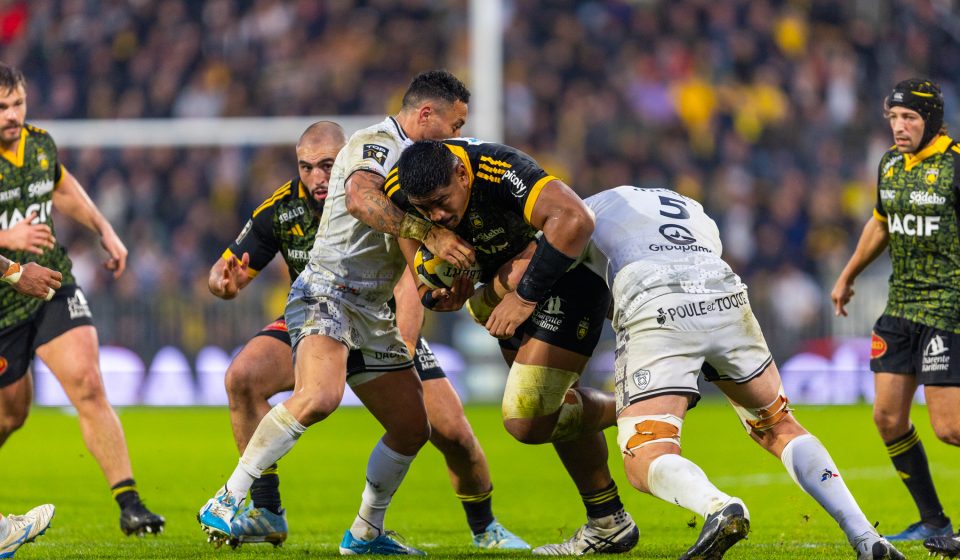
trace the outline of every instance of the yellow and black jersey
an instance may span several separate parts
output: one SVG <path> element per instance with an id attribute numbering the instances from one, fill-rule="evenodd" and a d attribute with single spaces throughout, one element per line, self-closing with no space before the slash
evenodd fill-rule
<path id="1" fill-rule="evenodd" d="M 880 162 L 875 217 L 886 225 L 890 235 L 889 248 L 893 270 L 889 282 L 889 297 L 885 314 L 960 334 L 960 172 L 960 145 L 944 134 L 916 154 L 902 154 L 894 148 L 885 153 Z"/>
<path id="2" fill-rule="evenodd" d="M 63 166 L 59 163 L 57 148 L 53 139 L 47 132 L 27 123 L 21 130 L 21 137 L 12 151 L 0 150 L 0 227 L 0 231 L 12 228 L 32 213 L 36 213 L 37 217 L 33 223 L 48 225 L 56 237 L 54 222 L 51 214 L 53 205 L 53 192 L 59 185 L 64 175 Z M 26 320 L 42 305 L 43 301 L 17 293 L 4 282 L 0 287 L 0 329 Z M 23 251 L 5 254 L 8 258 L 22 263 L 33 262 L 60 272 L 63 276 L 62 284 L 66 285 L 76 283 L 72 273 L 72 264 L 64 247 L 57 242 L 53 249 L 45 250 L 41 256 Z"/>
<path id="3" fill-rule="evenodd" d="M 279 251 L 287 265 L 291 280 L 295 279 L 306 266 L 319 224 L 319 212 L 313 212 L 307 197 L 310 195 L 297 177 L 280 187 L 256 209 L 236 239 L 223 253 L 222 259 L 241 258 L 244 253 L 249 253 L 250 257 L 249 265 L 250 275 L 254 276 L 267 266 Z"/>
<path id="4" fill-rule="evenodd" d="M 535 238 L 537 231 L 530 223 L 533 209 L 544 186 L 557 178 L 545 172 L 533 158 L 521 151 L 505 145 L 464 138 L 445 140 L 444 145 L 463 162 L 471 182 L 470 200 L 466 211 L 455 231 L 460 236 L 474 246 L 481 271 L 481 281 L 488 282 L 503 263 L 521 252 Z M 400 185 L 396 166 L 388 175 L 383 189 L 391 200 L 406 211 L 414 211 Z"/>

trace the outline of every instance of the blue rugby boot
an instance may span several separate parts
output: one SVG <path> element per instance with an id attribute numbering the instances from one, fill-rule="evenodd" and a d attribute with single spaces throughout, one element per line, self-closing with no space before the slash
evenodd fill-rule
<path id="1" fill-rule="evenodd" d="M 12 558 L 17 550 L 24 544 L 31 542 L 43 534 L 49 527 L 55 512 L 55 507 L 51 504 L 46 504 L 33 508 L 23 515 L 9 515 L 0 522 L 0 558 Z"/>
<path id="2" fill-rule="evenodd" d="M 953 529 L 952 524 L 948 522 L 947 525 L 941 528 L 934 527 L 921 521 L 917 521 L 898 534 L 884 536 L 889 542 L 923 541 L 931 537 L 949 536 L 953 534 Z"/>
<path id="3" fill-rule="evenodd" d="M 354 538 L 349 528 L 345 533 L 339 548 L 341 555 L 426 555 L 426 553 L 418 549 L 402 544 L 393 537 L 399 537 L 394 531 L 388 531 L 369 541 L 365 541 Z"/>
<path id="4" fill-rule="evenodd" d="M 230 494 L 224 485 L 203 507 L 198 514 L 197 518 L 202 528 L 208 535 L 208 542 L 214 542 L 218 547 L 232 537 L 232 523 L 245 499 L 238 500 Z"/>
<path id="5" fill-rule="evenodd" d="M 230 545 L 234 547 L 247 543 L 271 543 L 276 547 L 281 545 L 287 539 L 288 529 L 285 510 L 281 509 L 279 515 L 265 508 L 256 508 L 249 504 L 236 515 L 231 524 L 231 534 Z"/>
<path id="6" fill-rule="evenodd" d="M 494 520 L 488 525 L 484 531 L 473 536 L 473 543 L 475 547 L 487 549 L 522 550 L 531 549 L 530 545 L 518 536 L 512 533 L 496 520 Z"/>

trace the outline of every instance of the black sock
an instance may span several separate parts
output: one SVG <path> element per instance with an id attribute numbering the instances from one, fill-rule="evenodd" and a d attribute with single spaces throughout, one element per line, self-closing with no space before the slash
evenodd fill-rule
<path id="1" fill-rule="evenodd" d="M 253 506 L 257 508 L 263 508 L 268 510 L 275 514 L 280 514 L 281 506 L 281 501 L 279 489 L 279 478 L 277 470 L 277 464 L 275 463 L 263 471 L 260 478 L 254 480 L 250 490 Z"/>
<path id="2" fill-rule="evenodd" d="M 136 488 L 135 480 L 131 478 L 119 482 L 111 487 L 112 495 L 122 510 L 140 503 L 140 498 Z"/>
<path id="3" fill-rule="evenodd" d="M 942 527 L 949 523 L 949 519 L 945 515 L 934 486 L 925 452 L 915 428 L 912 426 L 906 434 L 886 443 L 888 453 L 900 477 L 908 489 L 919 511 L 922 521 L 931 526 Z"/>
<path id="4" fill-rule="evenodd" d="M 492 511 L 492 487 L 489 491 L 475 495 L 466 495 L 456 494 L 461 501 L 463 507 L 466 514 L 468 524 L 473 534 L 476 535 L 484 532 L 489 525 L 495 520 Z"/>
<path id="5" fill-rule="evenodd" d="M 581 493 L 581 497 L 586 508 L 588 517 L 593 518 L 599 518 L 608 516 L 614 514 L 623 509 L 623 505 L 619 497 L 617 488 L 615 482 L 611 482 L 607 487 L 597 491 L 585 494 Z"/>

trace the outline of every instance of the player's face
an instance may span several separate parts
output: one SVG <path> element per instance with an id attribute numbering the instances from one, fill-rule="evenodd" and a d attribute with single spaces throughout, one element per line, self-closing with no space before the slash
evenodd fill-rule
<path id="1" fill-rule="evenodd" d="M 897 150 L 901 153 L 915 153 L 920 147 L 920 142 L 924 132 L 925 123 L 918 112 L 904 107 L 892 107 L 887 112 L 887 118 L 890 125 Z"/>
<path id="2" fill-rule="evenodd" d="M 421 109 L 421 122 L 422 130 L 421 137 L 416 140 L 443 140 L 449 138 L 459 137 L 462 129 L 466 122 L 468 105 L 458 100 L 453 103 L 433 103 L 429 105 L 430 111 L 425 114 Z"/>
<path id="3" fill-rule="evenodd" d="M 332 168 L 337 154 L 343 145 L 323 143 L 296 147 L 300 180 L 308 191 L 311 203 L 316 207 L 325 200 L 327 196 Z"/>
<path id="4" fill-rule="evenodd" d="M 4 144 L 9 144 L 19 140 L 22 128 L 24 125 L 27 107 L 26 102 L 26 93 L 22 85 L 5 92 L 0 92 L 0 141 Z"/>
<path id="5" fill-rule="evenodd" d="M 410 201 L 418 211 L 432 222 L 443 226 L 449 229 L 453 229 L 457 227 L 466 211 L 469 202 L 470 190 L 470 180 L 465 167 L 461 162 L 457 162 L 451 181 L 445 186 L 436 189 L 429 197 L 419 198 L 410 197 Z"/>

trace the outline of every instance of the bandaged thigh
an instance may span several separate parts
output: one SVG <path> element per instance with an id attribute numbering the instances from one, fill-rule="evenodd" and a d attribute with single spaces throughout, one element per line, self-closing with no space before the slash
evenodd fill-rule
<path id="1" fill-rule="evenodd" d="M 618 445 L 624 455 L 633 455 L 633 450 L 655 443 L 673 443 L 679 447 L 683 420 L 672 414 L 659 414 L 657 415 L 648 415 L 626 416 L 618 418 L 618 435 L 617 439 Z"/>
<path id="2" fill-rule="evenodd" d="M 502 408 L 503 419 L 532 419 L 550 415 L 560 410 L 559 416 L 550 440 L 555 442 L 579 436 L 583 406 L 579 393 L 571 388 L 579 377 L 578 373 L 561 369 L 515 362 L 511 368 L 503 395 Z"/>
<path id="3" fill-rule="evenodd" d="M 778 395 L 769 405 L 759 408 L 749 408 L 741 406 L 728 397 L 748 434 L 752 432 L 763 432 L 772 428 L 787 418 L 792 409 L 788 406 L 789 402 L 781 384 L 778 390 Z"/>

